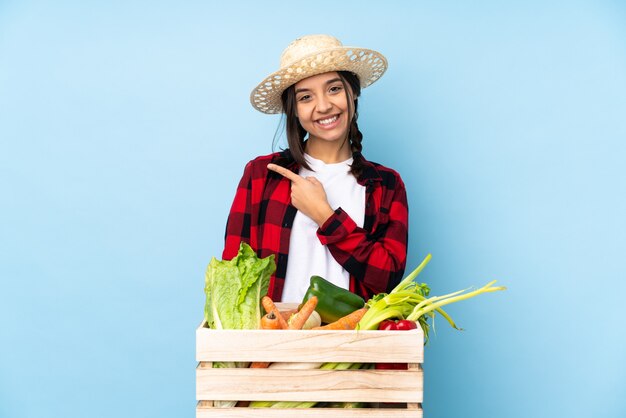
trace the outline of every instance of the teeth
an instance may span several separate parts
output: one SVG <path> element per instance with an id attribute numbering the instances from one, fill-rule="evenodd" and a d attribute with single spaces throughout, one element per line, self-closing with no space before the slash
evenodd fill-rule
<path id="1" fill-rule="evenodd" d="M 318 123 L 325 125 L 327 125 L 336 121 L 338 117 L 339 116 L 334 116 L 334 117 L 322 120 L 319 120 Z"/>

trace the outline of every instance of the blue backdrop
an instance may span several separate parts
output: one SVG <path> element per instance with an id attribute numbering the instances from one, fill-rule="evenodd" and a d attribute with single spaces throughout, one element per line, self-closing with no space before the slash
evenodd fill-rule
<path id="1" fill-rule="evenodd" d="M 226 215 L 245 162 L 269 151 L 280 118 L 256 113 L 248 103 L 249 90 L 278 66 L 279 55 L 290 41 L 302 34 L 331 33 L 347 44 L 374 48 L 388 56 L 388 74 L 364 93 L 360 104 L 365 156 L 399 170 L 410 194 L 410 270 L 430 251 L 434 258 L 421 277 L 437 295 L 498 279 L 509 290 L 454 305 L 448 311 L 466 331 L 453 331 L 441 320 L 426 352 L 424 409 L 427 417 L 614 417 L 626 415 L 626 336 L 624 329 L 626 206 L 626 7 L 622 1 L 416 2 L 321 1 L 298 6 L 275 1 L 99 2 L 1 1 L 0 6 L 0 417 L 194 417 L 195 404 L 194 330 L 203 316 L 204 269 L 212 256 L 220 256 Z"/>

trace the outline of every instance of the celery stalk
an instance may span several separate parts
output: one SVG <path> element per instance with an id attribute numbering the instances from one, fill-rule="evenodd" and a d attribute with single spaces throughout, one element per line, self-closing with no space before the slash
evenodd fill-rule
<path id="1" fill-rule="evenodd" d="M 381 322 L 388 319 L 405 319 L 418 321 L 423 331 L 427 343 L 429 330 L 428 317 L 433 318 L 433 330 L 435 313 L 440 313 L 453 328 L 461 330 L 451 318 L 441 307 L 448 304 L 467 299 L 483 293 L 506 289 L 502 287 L 492 287 L 494 281 L 475 291 L 464 293 L 470 289 L 466 289 L 440 296 L 428 297 L 430 290 L 426 284 L 418 284 L 414 280 L 425 267 L 432 258 L 429 253 L 417 268 L 403 279 L 389 294 L 380 294 L 375 296 L 367 302 L 369 309 L 357 326 L 357 330 L 376 330 Z"/>
<path id="2" fill-rule="evenodd" d="M 426 266 L 431 259 L 432 258 L 431 254 L 427 254 L 427 255 L 417 268 L 403 279 L 390 293 L 394 293 L 398 291 L 414 280 L 419 274 Z"/>
<path id="3" fill-rule="evenodd" d="M 406 319 L 415 321 L 421 316 L 445 305 L 474 297 L 483 293 L 505 290 L 507 288 L 502 286 L 498 287 L 491 286 L 496 282 L 495 280 L 480 288 L 468 293 L 443 299 L 434 302 L 413 311 Z"/>

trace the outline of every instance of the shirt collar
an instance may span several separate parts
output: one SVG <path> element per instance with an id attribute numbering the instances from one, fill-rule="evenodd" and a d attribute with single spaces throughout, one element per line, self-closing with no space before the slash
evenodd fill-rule
<path id="1" fill-rule="evenodd" d="M 382 181 L 382 177 L 374 164 L 365 159 L 360 152 L 357 151 L 353 153 L 353 158 L 361 156 L 363 163 L 363 171 L 357 179 L 358 183 L 365 186 L 373 183 Z M 274 158 L 274 161 L 281 160 L 285 168 L 297 173 L 299 170 L 299 166 L 293 157 L 289 149 L 286 149 L 278 153 L 277 157 Z"/>
<path id="2" fill-rule="evenodd" d="M 362 159 L 363 163 L 363 170 L 360 175 L 357 179 L 357 182 L 362 185 L 368 185 L 374 182 L 378 182 L 382 181 L 382 177 L 374 164 L 365 159 L 359 151 L 353 153 L 353 158 L 357 158 L 358 155 L 360 155 Z"/>

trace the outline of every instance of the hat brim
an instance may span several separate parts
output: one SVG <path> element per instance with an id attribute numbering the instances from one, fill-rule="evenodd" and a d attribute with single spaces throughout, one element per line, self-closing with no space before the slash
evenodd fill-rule
<path id="1" fill-rule="evenodd" d="M 268 114 L 282 113 L 281 95 L 285 89 L 301 80 L 315 75 L 333 71 L 351 71 L 359 77 L 361 88 L 365 88 L 379 79 L 387 69 L 387 60 L 383 55 L 376 51 L 368 49 L 342 46 L 328 49 L 302 57 L 268 76 L 251 91 L 250 102 L 255 109 Z"/>

